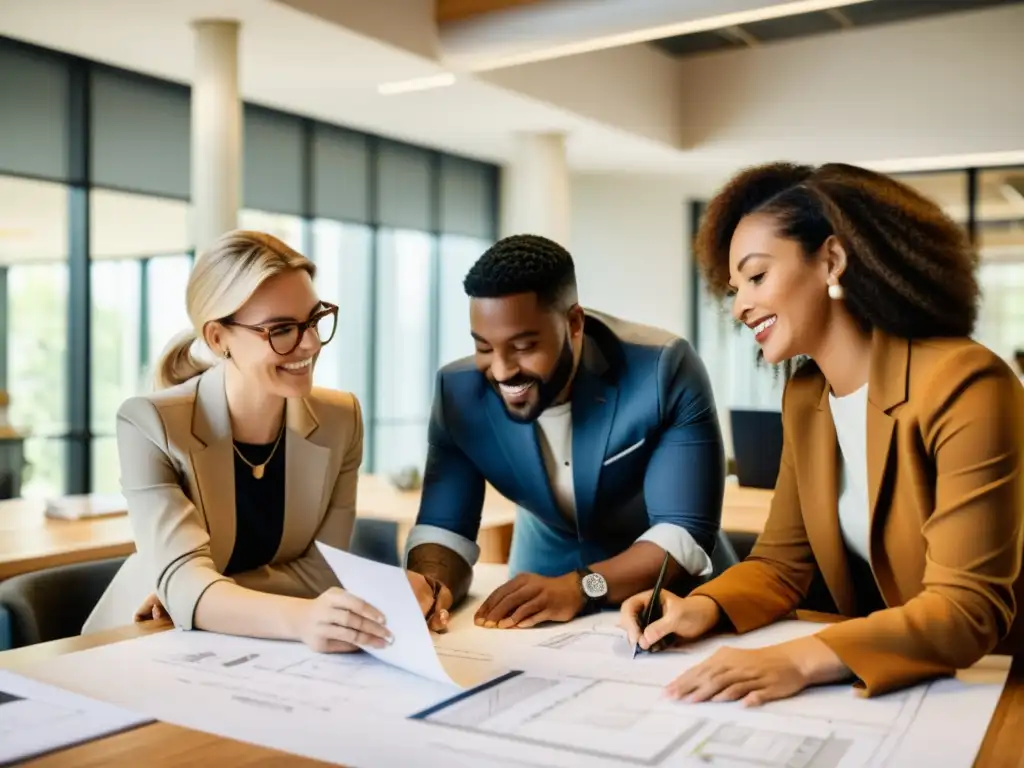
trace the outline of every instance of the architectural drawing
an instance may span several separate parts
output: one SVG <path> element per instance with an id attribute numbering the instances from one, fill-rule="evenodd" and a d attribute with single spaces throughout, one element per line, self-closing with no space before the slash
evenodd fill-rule
<path id="1" fill-rule="evenodd" d="M 244 706 L 277 710 L 283 713 L 340 713 L 354 705 L 390 716 L 407 714 L 420 706 L 451 694 L 453 689 L 449 686 L 414 677 L 410 680 L 407 673 L 382 663 L 365 654 L 313 654 L 298 646 L 279 648 L 271 645 L 264 652 L 217 635 L 189 636 L 189 645 L 200 646 L 181 653 L 155 654 L 153 661 L 171 668 L 178 682 L 191 687 L 210 689 Z"/>
<path id="2" fill-rule="evenodd" d="M 598 625 L 592 628 L 565 632 L 540 642 L 537 647 L 555 650 L 564 650 L 576 653 L 592 653 L 625 657 L 631 657 L 633 651 L 624 632 L 611 627 Z"/>
<path id="3" fill-rule="evenodd" d="M 805 703 L 799 698 L 751 710 L 736 704 L 685 704 L 665 699 L 660 686 L 619 680 L 514 672 L 475 691 L 420 712 L 413 718 L 432 726 L 509 741 L 525 747 L 541 747 L 555 755 L 565 753 L 622 764 L 654 767 L 684 762 L 722 768 L 852 768 L 862 766 L 883 766 L 912 720 L 925 694 L 923 689 L 870 700 L 856 699 L 848 687 L 813 690 Z"/>
<path id="4" fill-rule="evenodd" d="M 0 691 L 0 704 L 3 708 L 0 712 L 0 742 L 18 733 L 32 729 L 43 730 L 57 726 L 61 721 L 79 716 L 83 712 L 56 703 L 25 698 Z"/>
<path id="5" fill-rule="evenodd" d="M 908 765 L 970 766 L 1006 679 L 1008 663 L 969 682 L 952 678 L 865 700 L 847 684 L 810 689 L 793 698 L 750 709 L 736 703 L 693 704 L 666 699 L 663 684 L 714 650 L 713 642 L 685 653 L 665 652 L 623 659 L 618 653 L 622 632 L 590 618 L 539 631 L 494 631 L 472 626 L 433 638 L 437 654 L 445 661 L 478 668 L 504 666 L 507 671 L 467 691 L 415 675 L 364 654 L 317 654 L 298 644 L 193 632 L 168 632 L 59 657 L 46 665 L 47 680 L 164 721 L 331 762 L 352 765 L 444 765 L 454 768 L 657 768 L 676 766 L 727 768 L 898 768 Z M 783 625 L 761 635 L 768 643 L 807 629 Z"/>

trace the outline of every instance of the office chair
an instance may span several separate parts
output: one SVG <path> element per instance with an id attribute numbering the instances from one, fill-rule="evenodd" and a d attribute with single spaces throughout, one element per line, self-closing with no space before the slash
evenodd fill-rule
<path id="1" fill-rule="evenodd" d="M 18 575 L 0 582 L 0 614 L 6 614 L 10 647 L 14 648 L 78 635 L 87 618 L 125 559 L 120 557 L 104 560 L 61 566 Z"/>

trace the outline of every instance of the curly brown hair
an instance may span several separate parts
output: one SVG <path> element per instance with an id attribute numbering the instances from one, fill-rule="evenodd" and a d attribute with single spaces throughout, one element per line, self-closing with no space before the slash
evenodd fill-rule
<path id="1" fill-rule="evenodd" d="M 851 165 L 833 163 L 816 167 L 786 163 L 772 163 L 748 169 L 735 176 L 708 204 L 695 243 L 696 258 L 712 294 L 722 298 L 729 292 L 729 251 L 733 233 L 743 217 L 755 213 L 770 214 L 777 222 L 779 235 L 797 241 L 808 256 L 817 252 L 829 236 L 835 235 L 847 253 L 847 267 L 841 278 L 850 312 L 865 329 L 877 328 L 898 338 L 969 336 L 974 329 L 980 292 L 976 277 L 977 254 L 965 232 L 933 202 L 908 186 L 888 176 Z"/>

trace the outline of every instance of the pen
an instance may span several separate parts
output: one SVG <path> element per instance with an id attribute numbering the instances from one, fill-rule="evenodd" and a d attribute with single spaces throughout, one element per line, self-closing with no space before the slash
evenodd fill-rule
<path id="1" fill-rule="evenodd" d="M 651 598 L 642 615 L 640 622 L 640 631 L 641 635 L 652 622 L 657 620 L 661 617 L 660 602 L 660 592 L 662 588 L 669 562 L 670 554 L 666 552 L 661 568 L 652 593 Z M 640 650 L 639 639 L 634 649 L 632 659 Z"/>

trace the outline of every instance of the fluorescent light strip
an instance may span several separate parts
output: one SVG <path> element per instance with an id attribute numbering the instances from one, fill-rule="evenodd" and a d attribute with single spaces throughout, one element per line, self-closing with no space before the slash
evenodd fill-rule
<path id="1" fill-rule="evenodd" d="M 480 66 L 471 66 L 475 71 L 502 68 L 650 41 L 766 20 L 837 8 L 876 0 L 793 0 L 792 2 L 654 27 L 649 27 L 613 35 L 604 35 L 588 40 L 543 48 L 488 61 Z M 459 58 L 457 53 L 453 58 Z"/>
<path id="2" fill-rule="evenodd" d="M 445 73 L 438 75 L 380 84 L 377 91 L 382 95 L 392 95 L 438 88 L 453 85 L 456 81 L 455 75 L 451 73 Z"/>

